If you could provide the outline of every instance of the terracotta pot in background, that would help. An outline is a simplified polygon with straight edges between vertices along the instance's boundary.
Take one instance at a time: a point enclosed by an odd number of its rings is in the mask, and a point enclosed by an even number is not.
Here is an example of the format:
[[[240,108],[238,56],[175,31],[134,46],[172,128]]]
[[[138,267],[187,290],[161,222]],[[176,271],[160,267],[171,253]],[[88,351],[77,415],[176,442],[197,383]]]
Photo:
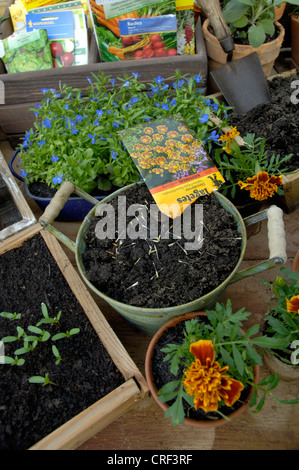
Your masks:
[[[295,256],[293,263],[293,271],[295,272],[299,272],[299,249]]]
[[[171,319],[160,328],[153,337],[148,347],[145,360],[145,373],[148,386],[153,397],[157,404],[165,411],[166,411],[168,407],[167,403],[163,403],[158,400],[158,391],[155,384],[152,369],[152,358],[155,347],[158,341],[166,330],[174,326],[178,323],[184,321],[189,320],[198,316],[206,316],[206,312],[192,312]],[[185,418],[185,424],[190,426],[199,427],[218,427],[229,423],[230,421],[224,418],[220,418],[216,420],[206,421],[202,421],[189,418]],[[255,388],[252,387],[249,394],[240,407],[229,415],[229,419],[235,419],[245,412],[249,407],[249,401]],[[259,366],[255,366],[255,376],[254,383],[256,384],[259,382],[260,372]]]
[[[299,18],[292,14],[291,17],[291,56],[293,63],[293,67],[299,67]]]
[[[284,13],[286,6],[286,2],[283,2],[280,7],[275,7],[275,21],[279,21],[282,17]]]
[[[251,45],[235,44],[235,49],[233,53],[233,60],[238,60],[254,52],[257,52],[261,62],[265,74],[268,78],[272,70],[275,61],[279,54],[285,34],[285,29],[280,23],[276,23],[280,31],[279,36],[271,42],[265,43],[257,48],[253,48]],[[227,54],[223,51],[222,47],[216,37],[216,36],[211,33],[208,28],[209,24],[208,18],[203,24],[202,29],[204,37],[208,59],[209,72],[216,70],[226,64],[227,60]],[[218,91],[218,89],[212,79],[210,82],[210,92],[212,93]]]

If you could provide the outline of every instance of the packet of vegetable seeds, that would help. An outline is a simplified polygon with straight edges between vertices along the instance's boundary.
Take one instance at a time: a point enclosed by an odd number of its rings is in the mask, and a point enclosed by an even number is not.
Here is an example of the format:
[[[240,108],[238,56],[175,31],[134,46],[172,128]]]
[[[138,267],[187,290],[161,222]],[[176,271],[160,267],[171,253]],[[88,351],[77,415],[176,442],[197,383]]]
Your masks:
[[[7,38],[0,41],[0,55],[8,73],[13,73],[40,70],[53,68],[51,52],[47,32],[46,30],[40,28],[40,30],[29,32],[17,32]]]
[[[125,146],[137,167],[143,179],[161,212],[173,218],[181,215],[184,209],[201,196],[207,195],[218,189],[225,181],[221,174],[215,166],[212,160],[208,155],[199,141],[195,139],[193,132],[189,130],[181,115],[176,115],[151,121],[118,132]]]
[[[73,11],[57,11],[59,12],[41,13],[28,13],[26,16],[26,27],[27,31],[31,31],[41,29],[46,29],[50,43],[50,47],[53,58],[53,63],[54,67],[66,67],[74,65],[75,59],[73,52],[75,47],[74,22]]]
[[[139,20],[144,17],[148,18],[167,15],[176,15],[176,0],[89,0],[89,4],[93,25],[94,32],[98,47],[101,61],[106,62],[124,60],[124,55],[119,25],[119,21],[131,19],[134,20]]]
[[[120,35],[121,35],[124,59],[140,59],[156,57],[164,57],[177,55],[177,26],[176,15],[164,15],[146,18],[145,16],[138,19],[119,20]]]

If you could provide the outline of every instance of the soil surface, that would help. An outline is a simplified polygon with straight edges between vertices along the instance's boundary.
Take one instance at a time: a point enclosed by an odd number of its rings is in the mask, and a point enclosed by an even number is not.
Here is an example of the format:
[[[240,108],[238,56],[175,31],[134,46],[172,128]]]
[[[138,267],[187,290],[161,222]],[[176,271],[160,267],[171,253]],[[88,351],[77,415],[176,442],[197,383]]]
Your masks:
[[[183,332],[185,328],[185,322],[181,322],[168,329],[164,332],[154,348],[152,360],[152,369],[155,386],[158,390],[167,383],[181,377],[183,373],[183,365],[179,370],[178,375],[174,376],[169,370],[169,362],[164,360],[166,354],[160,350],[168,344],[181,344],[182,342]],[[217,412],[205,412],[201,409],[196,410],[192,408],[184,401],[185,417],[197,420],[208,421],[212,421],[219,420],[220,416]],[[224,405],[221,408],[221,412],[227,416],[241,407],[248,396],[250,391],[247,387],[241,393],[240,399],[231,407]],[[200,321],[205,321],[204,318],[200,318]],[[169,407],[173,402],[169,402]]]
[[[26,449],[89,406],[123,383],[124,379],[121,373],[117,370],[67,283],[41,236],[37,235],[27,241],[21,246],[0,256],[0,312],[22,313],[21,320],[13,320],[0,317],[0,339],[9,335],[16,335],[16,327],[21,326],[28,333],[27,327],[35,324],[42,318],[41,303],[47,304],[49,316],[55,317],[61,309],[60,323],[52,325],[45,324],[40,327],[53,334],[69,331],[73,328],[80,328],[80,332],[68,338],[63,338],[54,342],[50,339],[44,342],[39,342],[34,351],[18,356],[26,360],[23,366],[0,364],[0,450]],[[28,379],[33,376],[45,376],[46,372],[56,385],[29,384]],[[5,343],[5,355],[14,357],[14,351],[21,346],[18,342]],[[52,349],[54,343],[58,349],[63,361],[56,365]]]
[[[298,91],[298,83],[295,89],[291,86],[293,82],[299,79],[299,75],[294,75],[288,78],[277,77],[269,82],[269,87],[271,99],[270,102],[258,105],[245,114],[236,115],[232,114],[229,120],[232,126],[236,126],[238,130],[243,137],[248,133],[254,133],[256,137],[266,138],[266,149],[270,158],[274,154],[284,156],[294,154],[284,165],[290,172],[299,169],[299,142],[298,138],[299,132],[299,116]]]
[[[57,192],[57,188],[53,188],[49,187],[46,183],[40,182],[33,182],[28,185],[28,189],[31,194],[36,197],[45,198],[53,198],[56,192]],[[97,189],[91,192],[91,196],[96,197],[105,197],[115,190],[120,189],[115,187],[109,191],[104,191]],[[74,193],[70,195],[70,198],[76,198],[80,197],[76,194]]]
[[[169,224],[169,233],[159,221],[157,234],[164,230],[165,235],[153,239],[147,231],[146,236],[135,239],[128,237],[130,223],[135,223],[136,217],[125,214],[126,239],[119,240],[116,232],[115,237],[99,239],[95,234],[96,227],[101,217],[94,217],[85,235],[86,248],[82,258],[86,277],[98,290],[112,298],[130,305],[148,308],[161,308],[179,305],[195,300],[210,292],[220,285],[232,272],[240,257],[242,239],[233,216],[226,211],[212,194],[198,198],[191,206],[192,231],[198,234],[199,221],[194,216],[198,204],[203,204],[203,243],[200,249],[186,250],[188,238],[184,237],[185,231],[181,224],[180,239],[173,237],[172,230],[173,219]],[[155,203],[145,184],[132,186],[120,195],[126,195],[126,207],[137,203],[148,208]],[[146,209],[145,213],[144,226],[150,227],[150,210]],[[116,197],[111,203],[118,221],[118,201]],[[180,217],[180,224],[184,222],[184,217]]]

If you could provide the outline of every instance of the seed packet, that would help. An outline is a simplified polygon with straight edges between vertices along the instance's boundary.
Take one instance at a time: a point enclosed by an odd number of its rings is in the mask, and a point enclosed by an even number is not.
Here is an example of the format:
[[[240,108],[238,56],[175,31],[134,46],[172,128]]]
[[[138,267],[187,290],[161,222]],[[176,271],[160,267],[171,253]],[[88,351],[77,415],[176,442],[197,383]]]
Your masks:
[[[25,18],[27,11],[23,4],[21,0],[16,0],[15,3],[11,4],[9,7],[9,11],[14,31],[25,29]]]
[[[161,212],[173,218],[181,214],[185,208],[201,196],[209,194],[220,187],[225,181],[221,174],[215,166],[212,160],[208,155],[199,141],[195,139],[193,132],[189,130],[180,114],[159,119],[129,128],[118,132],[125,146],[130,154]]]
[[[157,57],[167,57],[177,55],[177,26],[176,15],[165,15],[154,17],[124,20],[119,20],[119,26],[123,49],[124,59],[139,59]]]
[[[13,73],[40,70],[53,68],[51,52],[47,32],[46,30],[40,28],[40,30],[29,32],[17,32],[7,38],[0,41],[0,56],[5,65],[8,73]]]
[[[119,21],[131,19],[139,20],[144,17],[148,18],[153,17],[176,14],[176,0],[98,0],[88,0],[92,19],[94,32],[98,47],[101,61],[106,62],[124,60],[124,55],[119,25]]]
[[[177,49],[178,55],[188,55],[195,54],[195,25],[194,6],[194,2],[191,0],[176,0],[177,31]]]
[[[75,62],[74,52],[75,46],[74,23],[73,11],[57,11],[59,12],[41,13],[28,13],[26,16],[26,27],[27,31],[31,31],[41,29],[46,29],[50,43],[51,52],[52,54],[54,67],[72,66]]]

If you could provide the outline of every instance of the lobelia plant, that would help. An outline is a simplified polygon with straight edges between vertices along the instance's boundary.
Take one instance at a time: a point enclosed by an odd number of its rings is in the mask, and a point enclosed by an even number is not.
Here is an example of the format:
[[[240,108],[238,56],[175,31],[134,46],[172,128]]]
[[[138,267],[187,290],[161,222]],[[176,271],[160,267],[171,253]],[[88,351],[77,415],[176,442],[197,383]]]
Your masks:
[[[243,139],[244,145],[240,146],[234,139],[239,133],[235,127],[219,137],[219,141],[226,143],[224,147],[215,148],[214,159],[219,170],[222,174],[226,181],[221,188],[224,195],[228,194],[231,198],[235,198],[238,187],[242,190],[249,191],[250,198],[260,201],[264,201],[276,194],[283,194],[283,189],[279,187],[282,183],[282,175],[289,170],[283,165],[292,157],[292,153],[281,158],[279,154],[270,156],[265,149],[266,139],[256,138],[254,134],[247,134]]]
[[[275,34],[275,7],[280,7],[283,2],[280,0],[229,0],[224,2],[223,12],[223,16],[230,28],[234,39],[246,39],[252,47],[257,48],[265,42],[267,37],[273,38]],[[299,0],[291,0],[285,3],[299,6]]]
[[[286,340],[286,347],[281,350],[270,351],[282,361],[290,365],[294,365],[295,359],[295,355],[294,351],[299,345],[299,274],[296,273],[286,268],[279,269],[284,276],[278,275],[273,283],[269,283],[265,281],[260,281],[265,285],[271,288],[273,304],[269,305],[267,315],[265,321],[265,331],[267,335]]]
[[[218,140],[220,130],[210,119],[211,114],[218,116],[225,124],[227,107],[216,100],[207,99],[204,94],[202,79],[199,75],[191,76],[183,76],[177,71],[167,84],[162,76],[155,77],[151,82],[142,82],[139,74],[134,72],[121,78],[115,79],[100,72],[92,78],[87,78],[89,85],[86,91],[87,96],[83,96],[80,90],[63,84],[58,91],[51,89],[43,89],[44,98],[33,110],[36,116],[33,128],[27,132],[20,148],[21,175],[25,178],[27,183],[38,181],[58,189],[63,181],[68,180],[81,189],[89,193],[97,189],[109,191],[114,187],[121,187],[140,180],[140,175],[133,161],[116,132],[147,121],[180,113],[189,128],[196,134],[196,138],[202,141],[207,151],[211,150],[212,143]]]
[[[266,336],[256,336],[259,330],[259,324],[254,325],[244,334],[241,329],[243,323],[252,315],[243,308],[233,314],[231,302],[229,299],[226,305],[217,303],[214,310],[207,311],[207,321],[196,318],[185,321],[183,337],[180,344],[168,344],[160,350],[165,353],[164,362],[169,363],[169,369],[175,379],[162,386],[158,392],[160,401],[171,403],[165,414],[165,418],[171,416],[171,421],[175,426],[182,423],[191,409],[199,412],[199,420],[200,415],[206,419],[214,419],[218,417],[229,419],[229,415],[226,410],[238,402],[244,389],[255,387],[249,405],[256,412],[262,409],[267,395],[269,395],[278,403],[292,404],[299,403],[299,398],[290,401],[280,400],[273,394],[273,389],[280,383],[278,374],[263,378],[258,384],[254,383],[254,366],[263,364],[260,349],[258,353],[255,347],[262,349],[283,348],[286,344],[286,339]]]

